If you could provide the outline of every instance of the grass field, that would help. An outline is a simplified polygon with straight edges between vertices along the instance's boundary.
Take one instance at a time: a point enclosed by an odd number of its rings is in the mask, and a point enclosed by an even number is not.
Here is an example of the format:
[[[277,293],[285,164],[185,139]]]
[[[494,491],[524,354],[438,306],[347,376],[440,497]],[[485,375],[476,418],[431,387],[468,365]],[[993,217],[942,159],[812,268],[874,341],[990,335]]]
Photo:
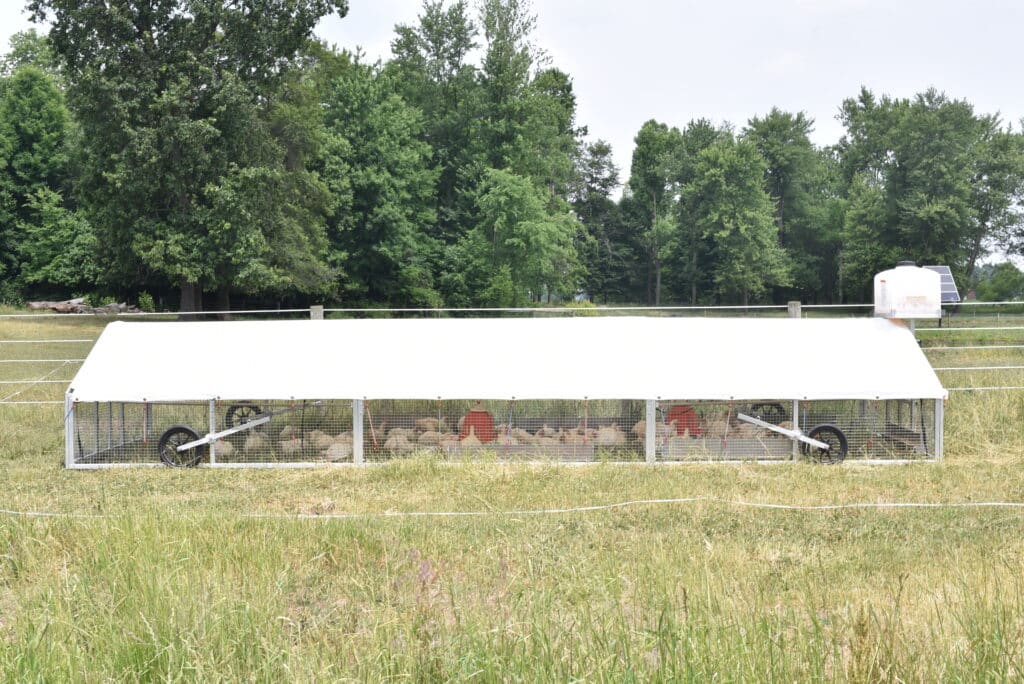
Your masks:
[[[950,508],[799,510],[748,508],[736,502],[812,505],[863,502],[1024,502],[1024,392],[953,392],[947,406],[946,461],[899,466],[566,466],[452,465],[420,457],[373,468],[255,471],[144,469],[75,473],[63,469],[60,406],[0,406],[0,509],[69,514],[56,517],[0,515],[0,678],[10,681],[318,680],[775,680],[908,681],[1021,679],[1024,662],[1024,508]],[[0,320],[0,339],[94,339],[101,324],[88,319]],[[1024,365],[1021,350],[928,352],[936,366]],[[81,358],[88,343],[0,345],[3,359]],[[1024,372],[943,372],[948,386],[1024,384]],[[535,514],[531,510],[706,496],[693,503],[640,504],[601,510]],[[54,364],[0,364],[3,380],[37,378],[54,371]],[[985,333],[956,332],[955,344],[996,343]],[[399,516],[438,511],[489,513],[471,517]],[[62,388],[56,385],[16,399],[59,398]],[[998,340],[1022,345],[1024,336],[1010,330]],[[68,380],[77,366],[70,364],[51,377]],[[4,385],[3,396],[23,389]]]

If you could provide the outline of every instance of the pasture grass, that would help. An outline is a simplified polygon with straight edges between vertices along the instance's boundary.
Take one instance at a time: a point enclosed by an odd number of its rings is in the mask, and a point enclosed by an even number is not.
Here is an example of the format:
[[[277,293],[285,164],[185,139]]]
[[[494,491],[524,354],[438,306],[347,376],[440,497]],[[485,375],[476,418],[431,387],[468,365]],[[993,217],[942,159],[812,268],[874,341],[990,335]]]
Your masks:
[[[808,464],[708,466],[450,464],[420,456],[375,467],[260,471],[144,469],[69,471],[62,469],[62,407],[0,407],[0,509],[70,514],[51,518],[0,514],[0,673],[8,681],[553,680],[636,681],[772,680],[909,681],[1020,679],[1024,660],[1024,510],[988,508],[801,510],[746,509],[735,502],[798,503],[1024,501],[1023,392],[953,393],[946,407],[946,461],[905,465],[820,467]],[[91,319],[31,321],[0,322],[0,339],[82,337],[98,331]],[[541,515],[530,510],[685,497],[710,497],[689,504],[655,504]],[[480,517],[399,517],[396,512],[492,512]]]

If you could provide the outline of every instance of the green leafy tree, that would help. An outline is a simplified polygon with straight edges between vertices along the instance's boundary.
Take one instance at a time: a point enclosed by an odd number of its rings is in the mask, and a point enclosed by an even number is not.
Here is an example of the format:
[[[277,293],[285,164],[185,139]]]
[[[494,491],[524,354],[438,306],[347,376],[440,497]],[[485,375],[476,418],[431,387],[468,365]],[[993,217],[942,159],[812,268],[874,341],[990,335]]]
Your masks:
[[[583,273],[582,289],[601,302],[625,301],[630,289],[630,274],[637,268],[620,206],[612,199],[612,195],[619,186],[619,171],[614,162],[610,145],[602,139],[585,146],[577,160],[577,174],[571,190],[572,208],[582,228],[575,241]]]
[[[26,31],[14,33],[9,40],[9,49],[0,59],[0,77],[10,77],[21,67],[26,66],[33,66],[41,70],[58,82],[60,81],[60,70],[58,58],[54,52],[47,36],[39,34],[34,28]]]
[[[997,264],[983,267],[979,269],[977,284],[974,288],[978,299],[982,301],[1012,301],[1024,298],[1024,273],[1011,262],[1002,262]]]
[[[466,232],[475,206],[475,180],[469,170],[474,164],[474,136],[477,102],[480,92],[477,80],[478,70],[469,58],[478,46],[478,27],[470,16],[469,6],[462,0],[445,7],[444,1],[424,1],[417,25],[398,25],[392,47],[394,58],[385,66],[398,92],[409,105],[418,108],[423,114],[422,140],[429,141],[432,155],[431,165],[438,170],[436,193],[437,225],[432,235],[448,243],[454,242]]]
[[[311,178],[281,184],[280,173],[299,172],[290,164],[288,144],[277,137],[273,127],[275,102],[290,99],[289,83],[314,26],[326,13],[347,11],[345,0],[185,0],[149,3],[115,0],[102,3],[73,0],[30,0],[35,20],[51,22],[50,41],[63,66],[70,102],[82,127],[82,164],[79,192],[105,254],[106,278],[112,286],[131,286],[162,279],[181,287],[182,310],[201,308],[203,290],[225,291],[232,283],[235,262],[252,260],[273,264],[275,251],[317,244],[324,223],[302,226],[309,238],[274,244],[272,237],[279,234],[277,217],[253,216],[264,239],[235,244],[236,250],[248,246],[255,250],[245,256],[225,255],[219,247],[238,228],[214,209],[229,186],[236,205],[240,191],[251,195],[240,204],[252,206],[254,198],[265,195],[300,205],[321,197],[281,194],[280,187],[309,185]],[[288,264],[321,260],[322,255],[309,251],[288,256]],[[294,214],[325,215],[327,206],[295,206]]]
[[[478,201],[481,223],[468,237],[467,251],[478,263],[478,272],[487,274],[481,289],[483,300],[493,303],[502,298],[504,305],[519,306],[547,295],[571,295],[575,286],[575,254],[572,248],[572,240],[578,229],[577,222],[568,211],[560,215],[553,215],[548,212],[545,199],[530,180],[505,170],[487,170],[479,192]]]
[[[23,236],[17,250],[21,281],[31,289],[58,296],[87,291],[95,284],[99,275],[97,256],[100,250],[91,227],[81,213],[67,207],[63,197],[49,188],[39,188],[28,198],[25,206],[27,217],[18,225]]]
[[[718,302],[747,304],[765,294],[771,287],[788,284],[789,273],[785,255],[778,243],[777,227],[773,219],[773,203],[763,187],[765,163],[752,143],[726,136],[699,153],[695,164],[693,181],[683,188],[684,199],[693,209],[697,227],[702,237],[713,242],[713,280]]]
[[[7,290],[43,289],[49,294],[65,294],[88,287],[95,280],[94,256],[87,248],[95,244],[90,226],[78,213],[71,194],[71,164],[68,151],[73,130],[73,125],[62,94],[51,76],[35,65],[24,64],[8,79],[0,100],[0,274],[8,283]],[[57,235],[76,260],[69,262],[60,255]],[[68,267],[77,262],[81,268],[78,275],[72,274]],[[47,266],[53,259],[61,262]]]
[[[853,218],[842,222],[846,230],[855,229],[858,235],[844,235],[842,257],[844,286],[848,292],[869,296],[870,274],[892,266],[892,258],[950,265],[959,281],[969,281],[977,263],[999,236],[1013,232],[1011,227],[1019,223],[1019,200],[1021,189],[1019,136],[1002,129],[997,118],[976,114],[970,104],[930,89],[910,99],[877,98],[867,89],[842,104],[841,117],[848,131],[836,149],[840,173]]]
[[[385,68],[404,100],[424,113],[420,139],[429,144],[438,173],[436,187],[437,224],[429,233],[428,252],[438,292],[449,303],[477,301],[492,274],[478,273],[481,261],[470,247],[472,230],[484,220],[479,200],[491,169],[504,170],[530,182],[543,201],[547,220],[558,222],[569,213],[568,201],[581,132],[575,122],[576,103],[570,76],[549,66],[546,56],[532,43],[536,20],[528,0],[485,0],[479,4],[479,22],[472,20],[467,2],[425,2],[416,26],[398,26],[392,48],[396,58]],[[480,64],[470,61],[479,46]],[[513,269],[512,278],[522,276]]]
[[[810,141],[814,123],[801,112],[794,114],[774,108],[765,117],[752,117],[742,135],[754,144],[766,162],[765,185],[776,206],[774,213],[780,244],[787,253],[793,270],[793,289],[778,293],[779,300],[795,298],[808,302],[834,299],[839,243],[839,235],[827,219],[831,194],[825,156]]]
[[[670,171],[678,196],[673,213],[674,223],[668,236],[665,261],[667,272],[666,280],[669,291],[678,299],[697,306],[700,293],[710,293],[714,290],[712,276],[712,261],[714,257],[714,243],[700,228],[699,220],[704,209],[699,195],[684,191],[696,181],[700,155],[707,149],[730,134],[728,128],[715,126],[709,119],[700,119],[689,122],[681,135],[681,143],[674,157]]]
[[[628,188],[638,207],[642,209],[642,225],[636,226],[645,253],[647,269],[647,303],[657,306],[661,304],[662,286],[662,264],[668,252],[670,239],[675,227],[674,215],[678,198],[677,166],[683,143],[682,135],[677,128],[670,128],[664,124],[651,120],[643,125],[636,136]]]
[[[1013,254],[1021,254],[1024,249],[1024,133],[1000,130],[990,118],[990,127],[982,143],[982,151],[972,179],[972,204],[975,209],[976,222],[968,244],[967,278],[973,278],[977,264],[989,250],[995,247]]]
[[[885,189],[880,183],[867,177],[855,177],[849,190],[842,217],[843,246],[840,257],[839,273],[841,281],[841,290],[852,296],[853,301],[871,301],[874,275],[900,260],[902,253],[898,246],[879,240],[879,235],[884,234],[889,218],[889,211]]]
[[[442,302],[435,283],[435,265],[441,258],[441,244],[431,233],[436,222],[435,195],[437,175],[430,165],[431,149],[422,139],[422,116],[395,92],[391,77],[377,68],[355,62],[333,82],[325,111],[326,128],[333,141],[328,150],[329,164],[347,177],[346,204],[339,205],[336,220],[332,222],[331,239],[346,276],[344,286],[347,296],[361,303],[386,303],[394,305],[439,306]]]
[[[537,19],[528,0],[484,0],[481,5],[481,19],[485,40],[483,63],[479,73],[480,94],[475,128],[481,148],[477,157],[483,164],[479,168],[507,169],[518,175],[529,178],[539,187],[547,189],[553,200],[565,199],[574,170],[573,161],[578,150],[581,131],[575,125],[576,102],[570,77],[560,70],[548,67],[548,57],[532,42]],[[551,209],[560,211],[556,200]]]

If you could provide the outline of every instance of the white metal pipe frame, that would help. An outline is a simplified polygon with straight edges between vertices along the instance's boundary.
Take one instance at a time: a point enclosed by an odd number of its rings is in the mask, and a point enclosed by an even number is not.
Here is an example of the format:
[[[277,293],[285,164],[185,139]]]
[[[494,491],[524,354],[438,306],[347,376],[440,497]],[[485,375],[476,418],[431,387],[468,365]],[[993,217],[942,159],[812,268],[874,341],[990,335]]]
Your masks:
[[[126,463],[239,467],[285,467],[329,463],[373,463],[428,449],[459,460],[485,454],[515,460],[686,462],[780,461],[803,455],[829,463],[851,458],[899,461],[941,458],[944,389],[908,329],[881,319],[784,319],[584,318],[568,319],[439,319],[115,324],[108,326],[68,390],[66,465],[73,468],[109,467]],[[290,355],[273,354],[274,349],[296,350]],[[161,364],[146,363],[156,352]],[[661,353],[648,353],[652,341]]]

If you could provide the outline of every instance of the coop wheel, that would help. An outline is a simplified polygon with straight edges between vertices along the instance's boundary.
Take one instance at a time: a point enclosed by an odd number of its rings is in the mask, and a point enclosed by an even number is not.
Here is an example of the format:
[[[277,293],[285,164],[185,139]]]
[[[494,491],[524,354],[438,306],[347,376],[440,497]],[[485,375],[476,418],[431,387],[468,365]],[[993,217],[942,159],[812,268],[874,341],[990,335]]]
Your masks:
[[[824,450],[802,442],[801,448],[804,454],[813,457],[817,462],[828,465],[843,462],[848,452],[848,440],[841,429],[833,425],[825,424],[814,427],[808,434],[807,437],[829,444],[829,450]]]
[[[227,410],[225,416],[225,425],[228,429],[245,424],[257,418],[263,414],[263,410],[258,406],[250,403],[231,404]]]
[[[758,403],[752,404],[750,408],[752,415],[766,422],[776,425],[788,419],[786,410],[782,404],[775,402],[768,402],[766,403]]]
[[[209,445],[201,445],[185,451],[178,451],[178,447],[198,439],[197,433],[188,427],[179,425],[171,427],[163,433],[158,442],[157,448],[161,461],[167,465],[174,467],[191,467],[196,465],[206,454]]]

